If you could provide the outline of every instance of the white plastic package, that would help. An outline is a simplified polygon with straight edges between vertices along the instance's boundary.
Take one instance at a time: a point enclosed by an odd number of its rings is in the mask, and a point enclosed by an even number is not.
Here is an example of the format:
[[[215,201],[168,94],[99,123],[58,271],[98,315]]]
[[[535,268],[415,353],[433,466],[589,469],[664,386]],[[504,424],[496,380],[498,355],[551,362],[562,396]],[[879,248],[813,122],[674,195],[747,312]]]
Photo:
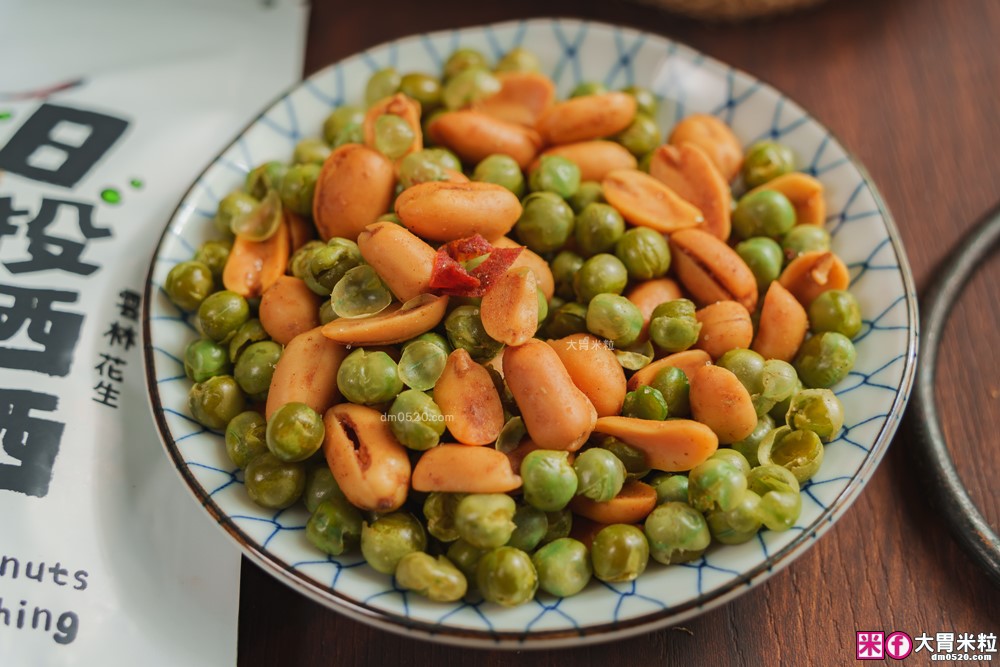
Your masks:
[[[301,76],[307,7],[293,0],[98,0],[86,2],[36,0],[4,3],[0,9],[0,665],[7,667],[62,665],[218,666],[235,664],[240,553],[192,499],[162,450],[148,409],[141,357],[140,294],[155,244],[180,197],[201,170],[267,103]]]

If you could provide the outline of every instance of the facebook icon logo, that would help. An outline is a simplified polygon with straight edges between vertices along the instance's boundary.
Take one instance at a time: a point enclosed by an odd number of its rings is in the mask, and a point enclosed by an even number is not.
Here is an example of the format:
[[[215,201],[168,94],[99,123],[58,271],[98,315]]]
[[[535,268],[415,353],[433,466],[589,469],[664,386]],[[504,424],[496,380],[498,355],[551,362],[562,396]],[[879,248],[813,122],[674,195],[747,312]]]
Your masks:
[[[889,634],[885,641],[885,653],[891,658],[897,660],[901,660],[909,656],[913,648],[913,640],[907,633],[899,631]]]

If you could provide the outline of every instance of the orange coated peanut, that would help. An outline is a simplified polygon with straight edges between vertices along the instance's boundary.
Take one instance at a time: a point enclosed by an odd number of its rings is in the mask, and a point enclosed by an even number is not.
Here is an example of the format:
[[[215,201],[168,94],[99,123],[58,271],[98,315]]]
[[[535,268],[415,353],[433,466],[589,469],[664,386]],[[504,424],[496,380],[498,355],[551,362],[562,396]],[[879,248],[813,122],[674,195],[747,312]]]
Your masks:
[[[471,447],[453,444],[441,444],[423,453],[414,468],[412,480],[413,490],[421,492],[481,493],[505,493],[521,488],[521,478],[515,474],[507,456],[492,447]]]
[[[623,369],[612,351],[598,338],[590,334],[578,333],[556,340],[547,341],[558,356],[569,374],[575,386],[584,393],[593,405],[599,417],[620,414],[626,392],[626,380]]]
[[[724,242],[707,232],[696,229],[685,229],[672,234],[669,240],[674,268],[678,278],[699,305],[707,305],[717,301],[732,300],[741,303],[750,313],[754,310],[758,296],[757,283],[751,270],[735,251]]]
[[[504,187],[490,183],[480,182],[455,183],[451,182],[427,182],[407,188],[396,200],[395,210],[404,226],[420,237],[434,241],[446,242],[479,234],[491,241],[506,235],[521,215],[522,207],[517,197]]]
[[[346,144],[333,151],[324,163],[316,184],[313,205],[313,218],[321,237],[325,241],[333,237],[343,237],[355,241],[363,229],[389,210],[394,192],[396,178],[392,162],[378,152],[359,144]]]
[[[582,181],[602,181],[609,172],[618,169],[637,169],[637,160],[631,153],[620,144],[604,140],[594,140],[560,145],[545,150],[541,155],[556,155],[567,159],[575,163],[580,168],[580,176]],[[538,164],[536,160],[532,167]]]
[[[809,325],[808,318],[805,310],[795,297],[777,281],[773,281],[765,295],[759,319],[757,335],[752,345],[752,349],[768,359],[779,359],[787,362],[791,362],[805,338]]]
[[[537,129],[548,144],[564,144],[597,139],[613,135],[625,129],[634,119],[636,111],[636,100],[630,95],[619,92],[610,92],[601,94],[582,96],[556,103],[543,114],[538,122]]]
[[[778,281],[807,309],[814,299],[827,290],[845,290],[849,287],[850,277],[847,267],[839,257],[830,251],[811,251],[798,256],[787,265],[780,276]]]
[[[324,414],[325,437],[323,448],[327,463],[338,485],[350,503],[360,509],[384,513],[398,509],[406,500],[410,486],[411,467],[406,448],[395,439],[381,412],[366,406],[345,403],[332,408]]]
[[[709,427],[696,421],[682,419],[659,421],[609,415],[598,420],[595,431],[618,438],[630,446],[643,451],[647,465],[654,469],[668,472],[687,471],[708,459],[718,449],[719,439]]]
[[[443,319],[447,309],[448,297],[427,294],[417,303],[409,304],[405,309],[398,303],[392,305],[377,315],[359,319],[337,318],[322,327],[323,335],[330,339],[346,345],[389,345],[402,342],[431,330]]]
[[[522,345],[506,348],[503,359],[504,377],[520,410],[529,435],[541,448],[574,451],[580,448],[592,432],[597,418],[596,410],[587,397],[575,384],[556,352],[539,339],[532,339]]]
[[[718,437],[719,443],[728,444],[744,439],[753,431],[757,424],[757,416],[749,393],[734,373],[724,368],[712,365],[699,368],[690,378],[690,399],[692,415],[696,420],[711,429]]]
[[[680,197],[660,181],[643,172],[633,169],[618,169],[608,173],[602,181],[602,186],[605,199],[628,221],[636,225],[648,227],[664,233],[668,233],[701,225],[704,219],[700,210]]]
[[[427,126],[428,136],[434,141],[452,150],[465,162],[478,163],[490,155],[500,153],[511,157],[525,170],[535,157],[542,145],[542,139],[534,129],[502,120],[477,110],[461,110],[444,113],[432,119]]]
[[[555,86],[547,76],[536,72],[502,72],[495,75],[502,85],[498,92],[474,104],[475,108],[489,115],[504,121],[534,128],[539,118],[555,101]]]
[[[695,144],[686,142],[678,146],[667,144],[656,149],[651,159],[649,171],[650,175],[664,183],[682,198],[700,210],[704,218],[703,228],[721,240],[728,240],[731,229],[731,211],[732,197],[728,185],[707,154]]]
[[[264,329],[271,338],[282,345],[287,345],[294,338],[300,334],[320,326],[319,311],[321,298],[310,290],[303,280],[290,276],[282,275],[262,295],[259,310],[259,319]]]
[[[490,337],[507,345],[515,346],[522,344],[534,336],[539,324],[538,318],[539,310],[538,292],[534,276],[530,269],[517,269],[506,273],[489,286],[482,298],[480,314],[485,331]]]
[[[703,150],[727,182],[732,180],[739,171],[743,160],[743,152],[739,140],[727,125],[713,116],[706,114],[691,114],[676,124],[669,137],[668,143],[678,146],[686,142],[693,143]]]
[[[521,268],[529,268],[534,275],[537,286],[542,292],[548,302],[554,294],[554,280],[548,262],[542,257],[508,237],[504,236],[491,242],[494,247],[505,248],[522,247],[521,252],[510,267],[511,271]]]
[[[252,241],[241,235],[236,236],[223,270],[223,283],[225,288],[247,298],[258,297],[285,273],[290,255],[288,226],[283,220],[272,236],[263,241]]]
[[[322,335],[321,328],[315,328],[292,339],[285,347],[275,367],[268,394],[265,410],[266,418],[283,405],[292,402],[303,402],[321,415],[340,399],[336,378],[341,363],[350,350]]]
[[[457,441],[469,445],[484,445],[492,443],[496,440],[504,424],[504,412],[500,397],[489,373],[483,366],[475,362],[465,349],[456,349],[449,356],[444,369],[433,390],[434,400],[441,409],[448,430]]]
[[[696,311],[696,318],[702,325],[695,347],[706,351],[715,360],[730,350],[736,348],[748,348],[753,338],[753,327],[750,314],[742,305],[734,301],[720,301]]]
[[[357,241],[360,252],[365,261],[372,266],[382,280],[398,299],[404,302],[428,291],[436,253],[432,247],[405,228],[390,222],[377,222],[365,228],[358,237]]]
[[[598,502],[581,495],[575,496],[569,504],[570,509],[575,513],[592,521],[602,524],[634,524],[643,521],[646,517],[656,506],[657,496],[655,489],[649,485],[636,480],[629,480],[624,485],[618,495],[606,502]]]

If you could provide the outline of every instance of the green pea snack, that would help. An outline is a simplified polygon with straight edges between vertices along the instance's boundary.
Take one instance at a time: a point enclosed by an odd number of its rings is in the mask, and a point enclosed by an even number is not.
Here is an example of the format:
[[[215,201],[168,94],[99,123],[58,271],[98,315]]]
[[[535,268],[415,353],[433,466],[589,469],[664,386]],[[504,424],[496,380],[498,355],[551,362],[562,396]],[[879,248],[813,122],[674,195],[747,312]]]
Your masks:
[[[175,265],[168,274],[163,288],[170,301],[180,308],[188,311],[197,310],[205,299],[213,292],[214,280],[210,266],[200,261],[193,260]]]
[[[273,414],[267,424],[266,435],[267,447],[274,456],[283,461],[290,462],[303,461],[313,455],[323,443],[324,429],[320,416],[306,404],[294,402],[286,404]]]
[[[628,274],[624,264],[616,256],[606,253],[601,253],[586,259],[574,276],[573,287],[577,300],[581,303],[589,303],[591,299],[601,294],[619,295],[623,292],[628,280]]]
[[[545,253],[557,250],[565,244],[573,231],[574,223],[574,212],[558,193],[543,190],[533,193],[524,199],[522,206],[522,213],[515,226],[514,231],[519,241],[534,252]]]
[[[595,202],[587,205],[576,217],[574,230],[576,245],[587,257],[614,249],[616,244],[625,232],[625,224],[621,214],[610,205]]]
[[[662,303],[655,308],[651,315],[649,325],[649,334],[654,343],[668,352],[678,352],[688,349],[698,340],[698,335],[701,329],[701,323],[695,318],[695,308],[693,303],[686,299],[678,299]]]
[[[509,156],[502,154],[494,154],[483,159],[476,167],[472,176],[473,180],[501,185],[519,197],[525,193],[525,179],[517,162]]]
[[[739,200],[732,217],[733,230],[741,237],[748,239],[755,236],[776,237],[783,235],[795,225],[796,219],[795,210],[788,198],[780,192],[766,189],[749,193]]]
[[[774,141],[762,141],[751,146],[748,150],[743,162],[742,173],[744,182],[748,188],[752,188],[763,185],[768,182],[795,169],[795,162],[794,155],[788,147]]]

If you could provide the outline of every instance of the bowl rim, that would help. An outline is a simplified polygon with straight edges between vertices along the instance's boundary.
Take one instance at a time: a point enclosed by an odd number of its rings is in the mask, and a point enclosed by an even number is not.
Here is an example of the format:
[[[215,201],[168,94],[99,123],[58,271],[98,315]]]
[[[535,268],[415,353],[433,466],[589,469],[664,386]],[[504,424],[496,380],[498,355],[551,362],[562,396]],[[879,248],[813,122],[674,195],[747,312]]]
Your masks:
[[[861,162],[825,124],[770,82],[719,60],[679,40],[631,26],[565,16],[541,16],[409,34],[365,48],[326,65],[289,86],[270,101],[209,160],[181,196],[168,218],[155,248],[145,280],[142,307],[142,348],[147,400],[161,442],[178,475],[223,532],[238,542],[242,554],[285,584],[330,609],[383,630],[400,635],[470,648],[522,650],[563,648],[613,641],[659,630],[716,608],[778,572],[807,550],[853,504],[879,464],[899,426],[913,387],[919,340],[918,302],[915,283],[899,231],[882,195]],[[731,581],[678,605],[628,619],[581,626],[574,629],[527,631],[477,630],[444,626],[380,609],[316,582],[273,554],[267,553],[219,507],[192,474],[180,452],[165,417],[156,382],[149,308],[153,292],[153,275],[160,252],[172,224],[203,177],[241,138],[277,105],[307,83],[350,58],[418,37],[430,39],[461,32],[556,22],[584,25],[654,38],[690,52],[710,64],[727,69],[759,82],[790,104],[837,142],[871,193],[898,262],[907,310],[907,343],[900,383],[885,421],[856,474],[811,524],[786,546],[768,556],[763,563],[741,573]]]

